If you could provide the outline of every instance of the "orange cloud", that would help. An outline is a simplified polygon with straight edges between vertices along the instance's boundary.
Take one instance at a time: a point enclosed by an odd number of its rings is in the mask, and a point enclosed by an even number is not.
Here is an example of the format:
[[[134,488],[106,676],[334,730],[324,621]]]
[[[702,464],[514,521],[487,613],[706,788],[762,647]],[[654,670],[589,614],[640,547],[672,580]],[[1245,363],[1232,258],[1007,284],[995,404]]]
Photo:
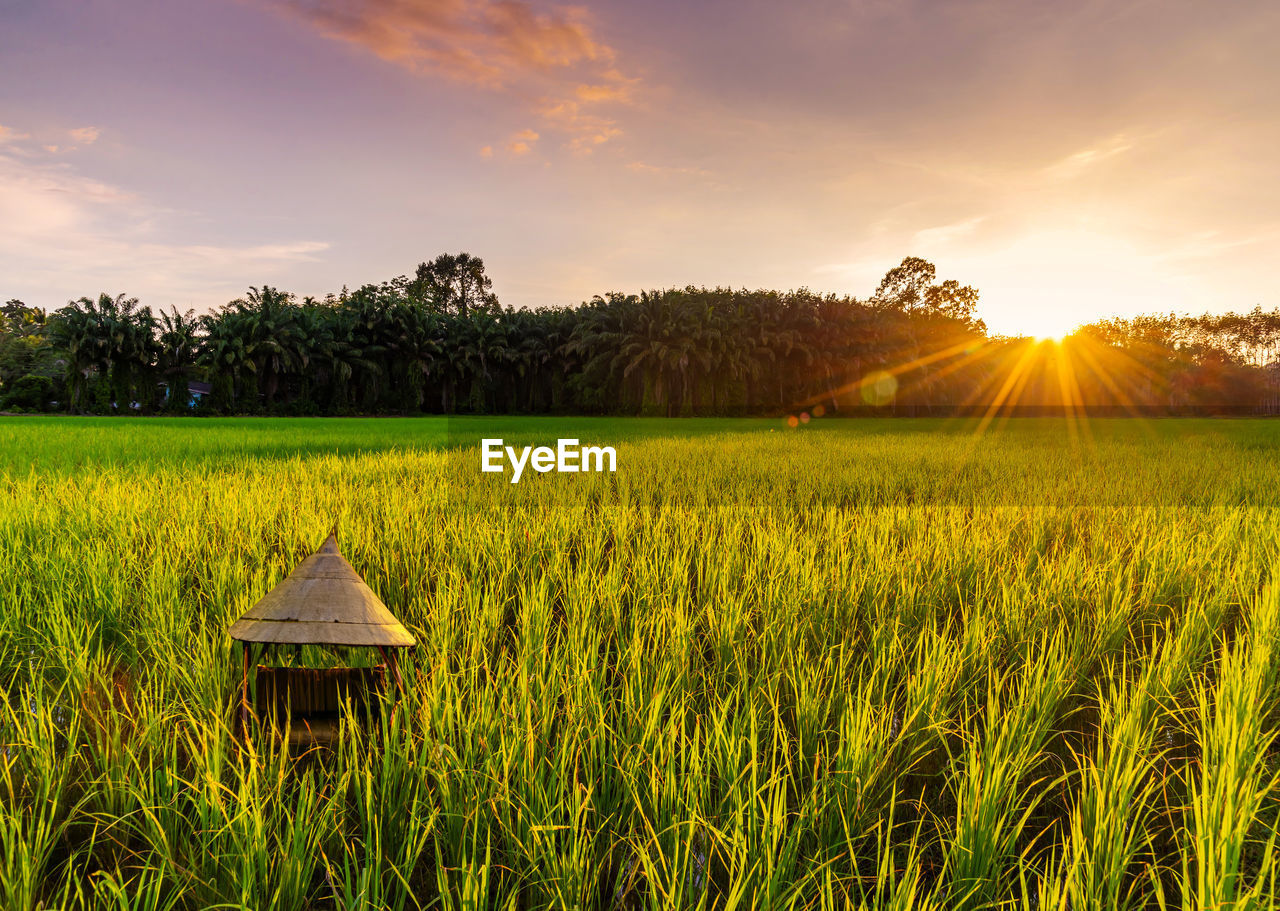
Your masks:
[[[627,86],[611,85],[601,85],[579,84],[574,92],[581,101],[588,102],[611,101],[629,101],[629,92]]]
[[[100,130],[96,127],[89,126],[69,130],[68,133],[74,141],[83,145],[91,145],[100,137]]]
[[[517,90],[527,97],[541,97],[533,109],[545,118],[547,128],[564,134],[570,150],[586,151],[621,134],[614,120],[581,111],[581,104],[628,103],[637,79],[625,76],[616,66],[617,51],[596,36],[585,9],[557,6],[541,12],[525,0],[263,0],[269,5],[301,20],[328,37],[360,46],[382,59],[420,73],[433,74],[491,90]],[[533,139],[516,135],[505,148],[517,156],[531,151]]]
[[[535,131],[531,129],[525,129],[513,135],[510,140],[507,147],[512,154],[517,156],[526,154],[532,150],[532,146],[539,138],[539,134]]]
[[[513,59],[537,66],[568,67],[583,61],[612,61],[615,55],[613,49],[593,38],[581,10],[562,8],[550,14],[537,15],[527,3],[516,0],[499,0],[482,7],[482,16],[491,32]]]
[[[629,162],[626,166],[630,170],[640,173],[658,176],[674,176],[672,175],[699,177],[709,177],[713,175],[707,169],[684,166],[671,166],[655,165],[639,160]]]
[[[592,63],[611,64],[616,54],[611,47],[595,38],[583,10],[562,7],[542,14],[522,0],[266,0],[272,5],[302,19],[329,37],[359,45],[383,59],[420,71],[427,71],[490,88],[501,88],[516,83],[527,71],[569,68]]]
[[[550,98],[544,98],[535,110],[545,121],[568,136],[568,146],[573,152],[590,153],[593,148],[622,134],[615,120],[599,115],[583,111],[581,104],[575,101]]]

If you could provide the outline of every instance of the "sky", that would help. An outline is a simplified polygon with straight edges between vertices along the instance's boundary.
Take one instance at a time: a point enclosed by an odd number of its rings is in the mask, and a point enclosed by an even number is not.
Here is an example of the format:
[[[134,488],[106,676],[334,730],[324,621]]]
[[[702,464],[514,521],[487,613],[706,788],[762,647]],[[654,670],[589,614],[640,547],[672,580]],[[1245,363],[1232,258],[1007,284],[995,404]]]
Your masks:
[[[405,274],[442,251],[482,256],[501,303],[519,307],[571,305],[608,291],[691,285],[810,289],[865,297],[903,256],[920,256],[981,293],[979,313],[996,333],[1054,335],[1095,319],[1149,312],[1198,312],[1280,307],[1274,269],[1280,250],[1280,3],[1268,2],[1029,2],[1025,0],[845,0],[547,3],[524,0],[77,0],[0,0],[0,297],[54,309],[79,295],[126,292],[154,308],[207,311],[263,283],[312,296]]]

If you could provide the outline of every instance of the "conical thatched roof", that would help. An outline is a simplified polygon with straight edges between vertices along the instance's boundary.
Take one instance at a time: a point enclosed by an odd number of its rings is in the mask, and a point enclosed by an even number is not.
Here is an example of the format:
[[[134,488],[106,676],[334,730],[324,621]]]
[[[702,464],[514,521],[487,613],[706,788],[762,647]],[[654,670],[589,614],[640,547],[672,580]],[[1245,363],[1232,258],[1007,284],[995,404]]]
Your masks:
[[[231,637],[245,642],[355,646],[405,647],[415,645],[415,639],[397,620],[338,550],[335,537],[331,534],[318,551],[307,558],[286,578],[270,591],[232,625],[230,632]]]

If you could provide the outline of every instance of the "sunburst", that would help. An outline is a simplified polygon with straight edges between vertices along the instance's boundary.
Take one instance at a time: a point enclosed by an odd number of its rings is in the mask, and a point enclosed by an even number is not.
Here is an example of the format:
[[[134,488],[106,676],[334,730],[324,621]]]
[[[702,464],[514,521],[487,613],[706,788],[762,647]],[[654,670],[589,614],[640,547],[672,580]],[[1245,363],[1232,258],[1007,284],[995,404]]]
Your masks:
[[[913,392],[924,392],[954,374],[977,369],[969,394],[957,404],[961,413],[977,413],[973,434],[977,439],[1015,415],[1029,410],[1061,415],[1067,435],[1073,446],[1094,441],[1089,416],[1100,395],[1134,417],[1143,417],[1136,402],[1150,394],[1141,387],[1160,381],[1157,373],[1130,354],[1110,346],[1084,331],[1060,335],[1006,339],[965,339],[941,344],[934,350],[868,371],[857,379],[797,403],[799,409],[829,399],[882,404],[882,389],[893,389],[890,399],[902,400]]]

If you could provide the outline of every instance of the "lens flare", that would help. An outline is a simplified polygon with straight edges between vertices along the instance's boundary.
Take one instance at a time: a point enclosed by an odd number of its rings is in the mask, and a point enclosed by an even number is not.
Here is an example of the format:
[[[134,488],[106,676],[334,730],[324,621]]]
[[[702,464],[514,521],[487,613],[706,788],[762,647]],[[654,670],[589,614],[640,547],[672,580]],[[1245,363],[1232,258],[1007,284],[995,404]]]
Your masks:
[[[893,375],[885,371],[876,371],[867,375],[861,383],[861,395],[864,402],[869,405],[878,406],[890,404],[895,398],[898,388],[898,381]]]

